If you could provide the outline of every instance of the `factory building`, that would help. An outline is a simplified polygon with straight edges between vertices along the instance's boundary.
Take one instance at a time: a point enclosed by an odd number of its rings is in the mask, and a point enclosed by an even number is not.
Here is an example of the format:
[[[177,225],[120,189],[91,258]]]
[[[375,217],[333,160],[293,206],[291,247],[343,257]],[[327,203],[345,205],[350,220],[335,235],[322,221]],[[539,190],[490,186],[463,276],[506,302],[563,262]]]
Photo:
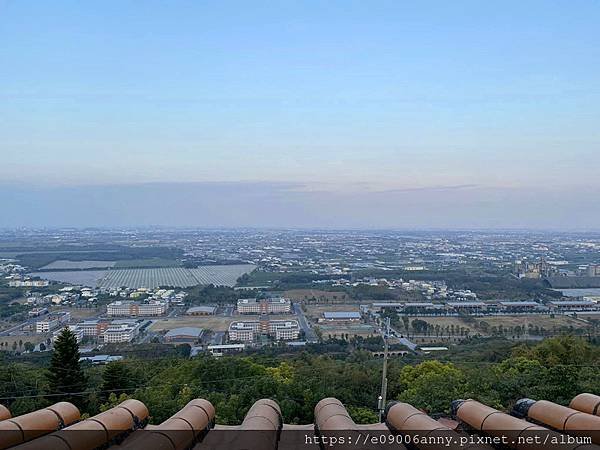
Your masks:
[[[501,311],[510,312],[533,312],[543,308],[543,306],[536,302],[532,301],[502,301],[498,303],[498,307]]]
[[[600,305],[594,301],[588,300],[569,300],[565,301],[552,301],[548,303],[551,309],[557,311],[591,311],[600,309]]]

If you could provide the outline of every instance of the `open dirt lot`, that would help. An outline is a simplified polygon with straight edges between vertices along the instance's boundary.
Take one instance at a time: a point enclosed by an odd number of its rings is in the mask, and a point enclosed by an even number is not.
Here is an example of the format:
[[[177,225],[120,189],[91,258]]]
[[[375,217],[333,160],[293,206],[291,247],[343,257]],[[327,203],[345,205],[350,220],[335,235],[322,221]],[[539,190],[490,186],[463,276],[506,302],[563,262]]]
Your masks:
[[[49,307],[50,312],[67,311],[71,313],[72,320],[75,321],[88,318],[97,316],[105,312],[105,308],[77,308],[67,307],[55,306],[50,308]]]
[[[232,321],[244,320],[251,321],[260,319],[258,315],[238,315],[234,317],[222,316],[184,316],[165,319],[161,319],[154,321],[150,328],[153,331],[169,330],[181,327],[196,327],[216,331],[226,331]],[[272,315],[270,319],[279,320],[294,319],[296,316],[284,315]]]

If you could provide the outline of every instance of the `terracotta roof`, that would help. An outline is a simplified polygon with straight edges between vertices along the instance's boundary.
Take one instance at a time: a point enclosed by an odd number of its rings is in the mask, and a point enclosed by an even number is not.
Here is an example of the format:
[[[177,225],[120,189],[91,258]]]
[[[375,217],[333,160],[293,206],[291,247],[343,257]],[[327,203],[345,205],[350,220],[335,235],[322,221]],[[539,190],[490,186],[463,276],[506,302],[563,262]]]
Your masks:
[[[401,450],[406,448],[425,449],[446,448],[451,449],[490,450],[494,448],[533,449],[554,448],[551,444],[523,444],[531,436],[554,439],[561,443],[557,448],[565,450],[600,450],[600,422],[600,397],[592,394],[580,394],[573,399],[567,407],[543,400],[521,399],[508,414],[474,400],[457,400],[452,403],[452,418],[434,419],[408,403],[390,402],[387,406],[383,423],[360,425],[356,424],[342,403],[334,398],[324,398],[314,408],[314,424],[298,425],[284,424],[280,407],[274,400],[260,399],[251,406],[241,424],[234,426],[218,425],[214,423],[215,409],[209,401],[202,399],[193,400],[167,420],[157,425],[148,425],[149,411],[141,401],[131,399],[95,416],[82,420],[78,408],[67,402],[61,402],[40,410],[12,418],[8,409],[0,405],[0,449],[11,448],[22,450],[50,449],[55,450],[91,450],[100,448],[158,450],[201,449],[249,449],[318,448],[319,439],[335,436],[352,439],[354,449],[389,448],[389,443],[394,442],[393,448]],[[500,448],[491,438],[509,439]],[[567,439],[567,436],[590,439],[588,443]],[[365,437],[377,437],[378,441],[367,441]],[[480,437],[489,439],[483,442]]]

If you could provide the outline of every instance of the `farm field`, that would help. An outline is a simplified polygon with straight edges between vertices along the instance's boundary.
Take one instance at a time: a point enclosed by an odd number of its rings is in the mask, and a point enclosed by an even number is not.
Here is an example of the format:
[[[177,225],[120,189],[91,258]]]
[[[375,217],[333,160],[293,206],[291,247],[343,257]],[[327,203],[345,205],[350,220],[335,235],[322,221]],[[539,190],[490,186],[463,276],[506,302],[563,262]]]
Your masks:
[[[102,269],[114,267],[116,263],[115,261],[103,261],[91,260],[77,261],[61,260],[57,260],[40,268],[39,270],[58,270],[97,269]]]
[[[124,286],[132,288],[156,288],[161,286],[186,287],[202,284],[209,284],[229,286],[234,286],[240,276],[255,269],[254,265],[240,265],[204,266],[192,269],[178,267],[162,268],[130,269],[94,270],[35,272],[29,275],[54,281],[100,288],[116,288]]]

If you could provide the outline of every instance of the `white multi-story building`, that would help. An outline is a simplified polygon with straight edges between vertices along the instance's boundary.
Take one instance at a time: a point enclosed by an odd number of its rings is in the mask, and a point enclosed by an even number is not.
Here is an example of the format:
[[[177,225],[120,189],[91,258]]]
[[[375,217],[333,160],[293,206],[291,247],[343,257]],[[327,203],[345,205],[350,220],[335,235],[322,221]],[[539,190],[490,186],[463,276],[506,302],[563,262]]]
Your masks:
[[[132,304],[135,302],[120,301],[116,301],[107,305],[107,315],[112,316],[126,316],[131,315],[132,309]]]
[[[291,312],[291,300],[279,297],[278,298],[258,299],[254,298],[238,300],[237,307],[238,313],[243,314],[283,314]]]
[[[245,322],[239,321],[233,322],[229,325],[228,333],[229,331],[229,339],[232,341],[253,341],[256,335],[259,328],[259,322],[255,321],[247,321]]]
[[[114,322],[109,325],[103,333],[102,336],[104,343],[120,343],[131,342],[135,337],[138,333],[139,329],[139,324],[132,322],[120,321],[118,322]]]
[[[84,336],[89,337],[98,337],[102,335],[109,325],[109,321],[95,320],[88,320],[90,321],[85,321],[78,324],[79,327],[82,331]]]
[[[298,339],[300,332],[300,328],[297,320],[278,320],[270,322],[270,334],[277,340],[294,340]]]
[[[257,321],[236,321],[231,323],[229,327],[229,339],[232,341],[253,341],[260,335],[267,335],[277,340],[293,340],[298,339],[300,332],[299,324],[297,320],[263,320]]]
[[[36,333],[47,333],[55,329],[61,325],[69,322],[71,317],[70,312],[62,312],[49,315],[43,319],[36,322]]]
[[[110,303],[107,307],[107,314],[110,316],[159,316],[165,314],[168,308],[167,302],[160,300],[151,300],[151,301],[143,303],[131,301],[117,301]]]

